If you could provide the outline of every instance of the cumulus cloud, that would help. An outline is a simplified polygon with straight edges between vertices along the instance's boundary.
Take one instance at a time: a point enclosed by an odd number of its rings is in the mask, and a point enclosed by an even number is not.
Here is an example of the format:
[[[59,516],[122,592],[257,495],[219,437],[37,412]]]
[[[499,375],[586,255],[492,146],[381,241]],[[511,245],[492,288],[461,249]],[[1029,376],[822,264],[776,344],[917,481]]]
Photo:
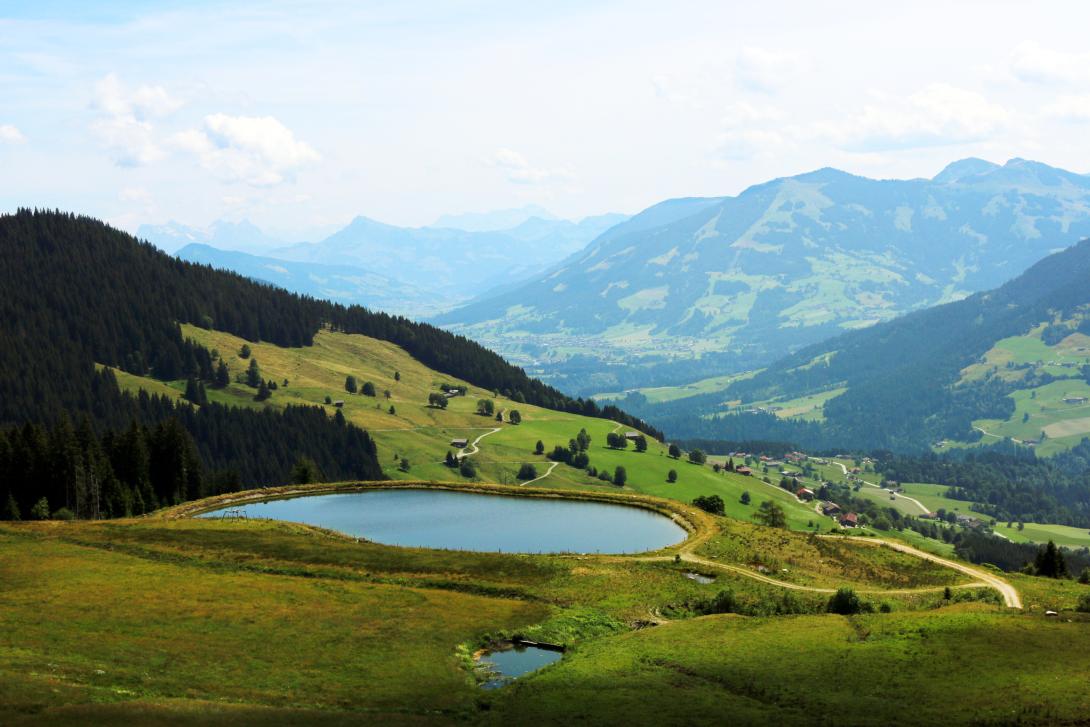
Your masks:
[[[272,116],[261,117],[231,116],[222,113],[206,116],[201,128],[184,131],[172,136],[171,143],[174,147],[196,155],[203,166],[227,181],[240,182],[260,187],[277,185],[289,178],[300,168],[321,158],[317,151],[307,143],[297,139],[291,130]]]
[[[6,143],[13,144],[25,142],[26,138],[16,126],[9,124],[0,124],[0,143]]]
[[[489,164],[502,170],[510,182],[529,185],[540,184],[552,181],[571,179],[573,175],[567,170],[548,169],[532,166],[523,155],[509,148],[500,148],[489,160]]]
[[[128,115],[142,121],[165,116],[179,109],[183,103],[169,95],[163,87],[143,85],[131,90],[125,87],[116,74],[110,73],[96,84],[95,107],[108,114],[114,116]]]
[[[772,51],[754,47],[741,49],[736,58],[735,67],[736,78],[742,86],[754,90],[767,92],[775,90],[787,84],[801,69],[801,56],[796,53]]]
[[[155,140],[152,120],[168,115],[181,107],[181,102],[171,96],[160,86],[143,85],[133,89],[127,88],[115,74],[109,74],[96,84],[93,107],[99,112],[99,116],[92,125],[92,129],[119,166],[141,166],[157,161],[166,155]]]
[[[839,123],[819,125],[820,131],[846,150],[860,152],[884,151],[975,142],[991,137],[1008,123],[1010,115],[1002,106],[992,103],[980,94],[944,84],[932,84],[903,100],[892,98],[883,99],[881,104],[868,104],[853,118]]]
[[[1045,107],[1042,112],[1045,117],[1071,122],[1090,122],[1090,96],[1061,96],[1057,101]]]
[[[1066,52],[1043,47],[1033,42],[1025,42],[1016,47],[1011,60],[1011,70],[1015,77],[1025,82],[1038,83],[1076,83],[1090,80],[1090,52]]]

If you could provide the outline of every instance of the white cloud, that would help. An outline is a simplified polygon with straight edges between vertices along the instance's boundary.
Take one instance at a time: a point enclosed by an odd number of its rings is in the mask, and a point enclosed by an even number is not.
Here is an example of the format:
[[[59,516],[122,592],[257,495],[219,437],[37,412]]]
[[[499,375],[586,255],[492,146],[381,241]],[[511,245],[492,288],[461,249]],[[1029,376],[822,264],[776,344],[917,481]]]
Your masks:
[[[25,142],[26,138],[16,126],[9,124],[0,124],[0,143],[8,143],[12,144]]]
[[[162,159],[165,155],[153,139],[153,127],[150,123],[137,121],[130,117],[107,117],[94,122],[91,127],[118,165],[124,167],[143,166]]]
[[[116,74],[110,73],[96,84],[95,107],[112,116],[130,116],[140,121],[165,116],[179,109],[183,105],[180,101],[170,96],[162,86],[154,86],[142,85],[132,90],[126,89]]]
[[[500,148],[489,161],[489,164],[503,170],[508,180],[514,183],[531,185],[544,183],[557,180],[570,180],[573,176],[571,172],[567,170],[546,169],[532,166],[522,154],[508,148]]]
[[[736,78],[741,85],[752,90],[768,92],[773,91],[789,83],[801,70],[802,60],[800,54],[787,52],[779,52],[748,46],[740,51],[735,62]]]
[[[155,140],[152,119],[163,117],[180,108],[181,102],[173,98],[160,86],[143,85],[131,90],[124,86],[118,77],[111,73],[97,83],[93,107],[100,112],[100,116],[92,125],[92,129],[120,166],[142,166],[162,159],[166,155]]]
[[[1010,116],[1006,109],[989,101],[980,94],[944,84],[932,84],[905,99],[883,98],[881,104],[869,104],[855,117],[839,123],[818,125],[819,131],[847,151],[870,152],[978,142],[989,138],[1009,123]]]
[[[1090,122],[1090,96],[1062,96],[1055,102],[1045,107],[1042,111],[1044,116],[1070,122]]]
[[[1079,82],[1090,80],[1090,52],[1072,53],[1042,47],[1034,42],[1025,42],[1016,47],[1011,60],[1011,72],[1019,79],[1026,82],[1041,83],[1056,83]]]
[[[305,142],[296,139],[292,131],[272,116],[261,117],[231,116],[222,113],[205,116],[203,128],[184,131],[174,135],[171,140],[173,146],[198,156],[202,165],[227,181],[241,182],[260,187],[273,186],[286,180],[298,169],[321,158],[317,151]]]

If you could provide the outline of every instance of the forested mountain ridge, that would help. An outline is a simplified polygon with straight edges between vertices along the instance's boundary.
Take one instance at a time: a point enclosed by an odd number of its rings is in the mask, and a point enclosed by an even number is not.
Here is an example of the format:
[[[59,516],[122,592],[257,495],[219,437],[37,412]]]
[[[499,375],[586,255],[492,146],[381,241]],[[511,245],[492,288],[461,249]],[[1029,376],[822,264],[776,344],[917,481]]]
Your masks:
[[[690,381],[703,376],[757,368],[805,345],[1002,284],[1045,256],[1090,235],[1090,177],[1015,158],[1002,166],[974,158],[953,163],[932,179],[874,180],[827,168],[750,187],[735,197],[669,201],[651,208],[607,232],[556,268],[510,291],[482,299],[435,319],[438,323],[470,336],[576,392],[593,392]]]
[[[300,458],[310,458],[328,478],[382,478],[370,437],[362,430],[311,407],[289,407],[281,412],[244,410],[211,403],[195,409],[164,397],[122,395],[111,371],[96,371],[96,364],[164,380],[192,378],[195,386],[214,386],[218,375],[216,353],[182,336],[179,322],[225,331],[246,339],[291,347],[308,346],[322,326],[396,343],[424,364],[530,403],[639,424],[618,410],[571,398],[534,380],[477,344],[427,325],[357,307],[346,307],[303,297],[229,273],[175,259],[96,220],[63,213],[24,210],[0,217],[0,390],[0,426],[18,426],[0,437],[0,509],[14,501],[15,514],[25,516],[47,490],[49,509],[79,507],[68,493],[60,503],[50,498],[75,481],[100,493],[106,479],[117,492],[109,505],[97,498],[96,511],[122,515],[223,489],[285,481]],[[175,464],[149,468],[148,450],[156,453],[155,461]]]
[[[734,382],[722,392],[636,409],[675,435],[739,440],[739,429],[753,436],[794,441],[809,447],[921,451],[944,439],[977,440],[983,435],[971,427],[977,419],[1006,420],[1016,408],[1011,393],[1027,389],[1032,395],[1053,384],[1075,390],[1084,386],[1085,370],[1074,364],[1089,355],[1078,337],[1090,334],[1090,239],[1043,259],[1017,278],[999,288],[812,345],[777,362],[751,378]],[[724,402],[732,401],[734,411],[756,402],[784,401],[840,388],[847,389],[824,403],[821,422],[784,420],[769,413],[728,415],[702,420],[693,414],[724,411]],[[1033,332],[1046,355],[1050,350],[1040,337],[1056,342],[1072,341],[1070,363],[1043,362],[1033,367],[1010,358],[992,361],[986,356],[999,342]],[[1026,423],[1033,427],[1030,412],[1026,412]],[[639,404],[631,398],[625,406]]]

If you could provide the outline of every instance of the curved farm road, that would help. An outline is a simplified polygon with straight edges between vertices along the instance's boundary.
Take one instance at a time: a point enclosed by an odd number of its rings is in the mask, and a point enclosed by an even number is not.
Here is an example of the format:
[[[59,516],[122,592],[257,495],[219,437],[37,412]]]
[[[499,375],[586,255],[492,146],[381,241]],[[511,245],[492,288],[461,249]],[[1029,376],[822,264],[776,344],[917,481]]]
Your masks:
[[[1004,580],[983,570],[922,551],[906,544],[873,538],[849,537],[851,541],[877,547],[883,546],[933,562],[971,577],[975,581],[956,585],[952,588],[965,588],[987,586],[999,592],[1007,607],[1022,609],[1022,603],[1019,593],[1013,586]],[[728,571],[765,583],[789,589],[819,593],[834,593],[836,589],[809,586],[787,582],[756,572],[746,567],[719,562],[697,555],[693,551],[714,535],[709,531],[686,542],[678,553],[682,561],[710,568]],[[858,592],[876,595],[887,594],[905,594],[942,591],[946,587],[925,587],[910,589],[866,589]],[[645,561],[672,561],[674,556],[630,556],[625,559]]]
[[[558,466],[559,462],[552,462],[549,467],[547,471],[543,474],[535,478],[519,484],[521,486],[525,486],[539,481],[550,475],[554,470]]]
[[[923,551],[903,543],[881,539],[851,537],[850,540],[885,546],[944,566],[975,578],[999,592],[1003,599],[1006,606],[1019,609],[1023,607],[1019,592],[1010,583],[984,570]]]
[[[997,439],[1002,439],[1007,438],[990,432],[989,432],[980,427],[974,426],[971,428],[979,432],[983,435]],[[1011,441],[1022,444],[1024,444],[1023,440],[1018,439],[1011,437]]]
[[[953,569],[977,579],[1000,593],[1007,607],[1022,609],[1022,602],[1018,591],[1010,584],[1004,580],[983,570],[932,554],[918,549],[903,543],[881,539],[863,538],[851,538],[855,541],[872,544],[881,544],[894,549],[944,566]],[[903,497],[915,503],[926,512],[930,511],[914,498]],[[847,468],[841,463],[833,461],[832,463],[840,468],[846,476]],[[864,484],[876,487],[873,483],[863,481]]]
[[[683,550],[680,554],[682,561],[699,565],[709,568],[728,571],[768,584],[792,590],[829,594],[835,593],[837,589],[822,587],[810,586],[779,580],[744,567],[731,564],[722,563],[699,556]],[[898,589],[859,589],[859,593],[875,595],[890,594],[906,594],[944,591],[945,586]],[[990,582],[986,582],[982,580],[950,586],[959,589],[994,585]],[[650,561],[669,561],[673,559],[669,556],[651,556],[631,558],[635,560]],[[995,580],[1010,588],[1017,600],[1017,593],[1006,582]],[[976,576],[975,572],[970,574]]]
[[[919,501],[906,495],[898,494],[897,497],[911,502],[920,508],[921,512],[925,514],[932,512]],[[832,464],[840,468],[845,476],[848,474],[846,466],[839,462],[831,461]],[[859,481],[865,485],[879,489],[883,489],[877,484],[860,479]]]
[[[485,437],[495,433],[501,431],[501,428],[494,428],[479,436],[466,448],[460,451],[457,455],[457,459],[461,459],[478,453],[480,451],[478,446],[481,440]]]

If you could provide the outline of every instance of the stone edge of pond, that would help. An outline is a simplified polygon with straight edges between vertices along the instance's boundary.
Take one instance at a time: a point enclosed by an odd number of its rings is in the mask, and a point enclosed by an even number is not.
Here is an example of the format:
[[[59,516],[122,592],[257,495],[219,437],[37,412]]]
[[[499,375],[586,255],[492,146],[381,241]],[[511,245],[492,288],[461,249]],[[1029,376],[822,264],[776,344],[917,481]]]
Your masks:
[[[639,494],[599,492],[477,483],[412,481],[356,481],[351,482],[277,486],[222,494],[155,511],[139,518],[145,520],[173,520],[189,518],[227,507],[307,496],[359,492],[384,489],[422,489],[455,491],[473,494],[485,494],[587,501],[636,507],[656,512],[669,518],[685,530],[688,536],[680,542],[651,552],[676,550],[703,536],[709,536],[715,532],[714,521],[707,513],[678,501]]]

